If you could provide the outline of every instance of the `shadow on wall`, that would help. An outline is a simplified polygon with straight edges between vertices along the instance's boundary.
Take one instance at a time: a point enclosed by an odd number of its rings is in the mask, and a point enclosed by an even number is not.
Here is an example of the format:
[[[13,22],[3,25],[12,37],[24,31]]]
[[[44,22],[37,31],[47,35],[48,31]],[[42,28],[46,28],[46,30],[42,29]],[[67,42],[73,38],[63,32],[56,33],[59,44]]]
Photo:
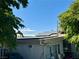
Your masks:
[[[19,53],[15,53],[14,52],[10,53],[7,53],[6,57],[7,56],[9,57],[6,59],[24,59]]]

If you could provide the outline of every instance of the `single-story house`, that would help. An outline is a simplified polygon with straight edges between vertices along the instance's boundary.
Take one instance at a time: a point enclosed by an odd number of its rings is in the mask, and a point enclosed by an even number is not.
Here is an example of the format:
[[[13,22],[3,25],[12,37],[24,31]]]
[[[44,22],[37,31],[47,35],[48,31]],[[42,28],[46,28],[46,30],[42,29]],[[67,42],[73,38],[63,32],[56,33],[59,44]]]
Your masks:
[[[25,59],[59,59],[63,57],[61,56],[60,58],[59,54],[63,55],[64,54],[63,51],[63,37],[61,36],[57,36],[57,33],[53,33],[52,35],[38,35],[34,37],[28,37],[18,38],[17,41],[19,43],[17,47],[16,48],[16,52],[20,53],[24,58]]]
[[[61,59],[65,56],[73,55],[72,56],[72,57],[77,59],[79,56],[78,50],[76,50],[75,46],[72,44],[71,44],[64,40],[63,35],[61,34],[56,33],[52,33],[46,34],[45,32],[45,36],[43,33],[42,35],[40,34],[36,36],[30,37],[18,37],[17,40],[18,45],[17,46],[15,50],[12,51],[19,53],[22,57],[23,56],[24,59]]]
[[[79,59],[79,55],[78,50],[77,51],[74,45],[75,44],[71,44],[69,43],[65,40],[64,40],[63,36],[65,36],[63,34],[53,33],[49,32],[51,33],[43,33],[38,35],[34,37],[28,37],[18,38],[17,41],[19,44],[16,48],[16,51],[20,53],[24,58],[25,59],[62,59],[62,57],[72,55],[72,57],[77,59],[78,57]]]

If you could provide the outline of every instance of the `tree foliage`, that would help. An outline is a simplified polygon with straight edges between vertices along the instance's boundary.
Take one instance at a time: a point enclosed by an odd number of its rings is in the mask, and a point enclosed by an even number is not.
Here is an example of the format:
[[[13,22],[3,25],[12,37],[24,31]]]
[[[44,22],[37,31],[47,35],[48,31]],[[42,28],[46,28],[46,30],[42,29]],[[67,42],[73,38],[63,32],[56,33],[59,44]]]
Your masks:
[[[72,3],[70,7],[69,6],[68,10],[59,15],[60,25],[63,30],[65,34],[65,39],[66,39],[70,42],[76,44],[78,47],[79,45],[79,0],[75,0],[74,3]]]
[[[24,27],[24,24],[23,26],[21,18],[17,17],[14,15],[12,10],[11,7],[17,7],[15,8],[19,9],[21,4],[23,7],[26,7],[28,3],[28,1],[26,0],[0,0],[0,44],[4,45],[11,48],[11,47],[15,47],[16,46],[16,42],[17,36],[15,30],[19,30],[20,27]]]
[[[11,6],[14,7],[16,7],[18,10],[21,4],[23,7],[26,7],[28,3],[28,0],[0,0],[0,8],[5,8],[3,9],[7,8],[6,9]]]

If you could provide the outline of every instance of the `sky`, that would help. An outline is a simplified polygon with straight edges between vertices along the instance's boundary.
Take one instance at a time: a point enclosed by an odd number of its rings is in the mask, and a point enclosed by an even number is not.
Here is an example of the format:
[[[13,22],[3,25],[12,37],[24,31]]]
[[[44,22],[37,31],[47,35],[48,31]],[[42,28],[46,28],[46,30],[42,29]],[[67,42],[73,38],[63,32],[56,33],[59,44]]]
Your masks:
[[[15,8],[13,8],[13,11],[15,15],[19,17],[23,20],[23,25],[24,23],[25,27],[24,29],[20,29],[24,34],[25,35],[29,35],[27,36],[32,35],[34,35],[38,33],[43,32],[49,31],[56,32],[57,30],[57,25],[58,15],[67,10],[71,4],[74,0],[29,0],[29,3],[27,8],[22,8],[22,7],[18,10]]]

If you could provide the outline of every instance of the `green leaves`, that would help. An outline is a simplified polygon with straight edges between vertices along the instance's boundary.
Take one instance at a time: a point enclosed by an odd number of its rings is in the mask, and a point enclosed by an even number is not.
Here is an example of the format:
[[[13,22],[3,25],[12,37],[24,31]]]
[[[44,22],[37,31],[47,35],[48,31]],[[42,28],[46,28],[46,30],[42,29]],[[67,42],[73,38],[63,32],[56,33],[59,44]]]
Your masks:
[[[23,7],[26,7],[28,3],[28,0],[0,0],[0,7],[5,8],[12,7],[16,7],[18,10],[20,7],[21,4]]]
[[[3,47],[4,46],[10,48],[16,47],[16,41],[17,37],[16,32],[15,30],[19,30],[19,28],[23,28],[24,26],[22,23],[22,19],[18,17],[16,17],[13,13],[12,9],[9,7],[13,7],[12,6],[17,8],[18,9],[19,9],[21,4],[23,7],[26,7],[28,3],[28,1],[26,0],[0,0],[0,45],[1,43]]]
[[[78,44],[79,42],[79,1],[77,0],[75,1],[74,2],[70,7],[68,10],[61,14],[60,14],[59,18],[60,22],[60,26],[62,27],[64,32],[65,32],[65,39],[66,39],[70,42],[76,44]]]
[[[6,11],[8,12],[4,12],[4,13],[0,15],[1,16],[3,17],[0,17],[0,30],[1,28],[0,33],[0,43],[5,43],[6,45],[6,46],[10,47],[14,47],[16,44],[16,33],[14,29],[17,29],[18,31],[19,27],[23,27],[25,26],[20,26],[21,24],[21,20],[20,22],[19,18],[15,17],[12,13],[11,11]],[[8,13],[8,15],[4,14],[7,13]]]

